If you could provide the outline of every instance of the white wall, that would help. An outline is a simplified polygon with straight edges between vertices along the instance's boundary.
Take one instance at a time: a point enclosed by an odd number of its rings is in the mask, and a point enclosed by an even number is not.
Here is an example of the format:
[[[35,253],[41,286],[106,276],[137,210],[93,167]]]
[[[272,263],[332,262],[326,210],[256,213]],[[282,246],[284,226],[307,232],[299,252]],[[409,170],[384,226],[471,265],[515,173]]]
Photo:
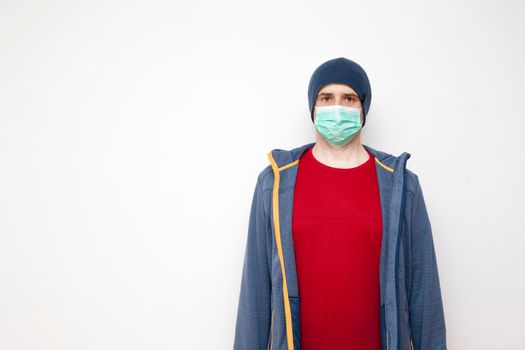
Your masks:
[[[314,140],[314,129],[308,115],[306,91],[311,72],[327,59],[344,56],[359,62],[369,74],[374,95],[362,142],[398,156],[403,150],[412,154],[407,166],[420,176],[432,223],[441,279],[450,349],[519,349],[525,342],[525,231],[524,102],[525,4],[521,1],[335,1],[329,2],[237,1],[2,1],[0,5],[0,349],[232,349],[250,202],[258,172],[267,165],[266,153],[274,148],[292,148]]]

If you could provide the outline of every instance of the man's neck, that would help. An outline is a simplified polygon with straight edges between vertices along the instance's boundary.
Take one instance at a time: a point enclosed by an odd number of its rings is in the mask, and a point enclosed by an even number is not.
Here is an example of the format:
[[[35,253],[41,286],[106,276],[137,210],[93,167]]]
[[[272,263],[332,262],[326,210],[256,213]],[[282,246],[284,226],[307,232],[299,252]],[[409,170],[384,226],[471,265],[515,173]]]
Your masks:
[[[334,146],[327,142],[317,131],[316,136],[316,142],[312,150],[314,156],[317,160],[325,165],[337,168],[352,168],[361,165],[369,159],[369,155],[365,148],[362,145],[360,141],[360,133],[350,142],[343,146]]]

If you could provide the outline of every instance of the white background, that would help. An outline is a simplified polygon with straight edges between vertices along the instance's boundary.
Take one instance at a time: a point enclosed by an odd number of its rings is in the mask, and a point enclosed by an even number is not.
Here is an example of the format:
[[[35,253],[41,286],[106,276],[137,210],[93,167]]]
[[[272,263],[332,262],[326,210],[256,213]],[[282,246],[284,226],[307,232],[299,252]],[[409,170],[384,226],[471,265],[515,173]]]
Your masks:
[[[232,349],[251,198],[258,174],[268,163],[266,155],[273,148],[289,149],[314,140],[314,129],[308,115],[307,87],[312,71],[325,60],[343,56],[360,63],[369,75],[374,95],[361,142],[395,155],[407,150],[412,156],[406,165],[420,177],[433,229],[446,317],[449,349],[522,349],[525,345],[525,218],[524,158],[525,4],[521,1],[284,1],[0,1],[0,349]]]

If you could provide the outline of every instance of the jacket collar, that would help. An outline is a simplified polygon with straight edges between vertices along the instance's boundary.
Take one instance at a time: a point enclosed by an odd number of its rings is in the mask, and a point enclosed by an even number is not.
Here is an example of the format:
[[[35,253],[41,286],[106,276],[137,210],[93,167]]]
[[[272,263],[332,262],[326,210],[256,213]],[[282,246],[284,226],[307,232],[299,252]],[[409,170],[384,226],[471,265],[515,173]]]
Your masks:
[[[411,154],[403,151],[401,155],[397,156],[378,150],[366,144],[362,144],[364,148],[368,150],[375,158],[377,163],[387,170],[393,172],[400,165],[404,167],[408,158],[410,158]],[[285,166],[298,160],[307,149],[315,145],[315,142],[311,142],[289,150],[279,149],[274,149],[270,152],[274,159],[278,168]]]

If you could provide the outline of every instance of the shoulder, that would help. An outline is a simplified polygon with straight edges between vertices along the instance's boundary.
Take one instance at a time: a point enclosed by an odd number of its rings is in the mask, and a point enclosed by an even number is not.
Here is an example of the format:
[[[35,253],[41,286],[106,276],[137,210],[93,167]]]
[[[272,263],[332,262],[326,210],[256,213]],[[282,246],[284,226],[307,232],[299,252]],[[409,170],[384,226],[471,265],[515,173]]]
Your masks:
[[[407,191],[414,195],[419,191],[420,186],[419,179],[418,175],[411,170],[407,168],[405,170],[405,191]]]
[[[261,190],[263,191],[270,190],[273,188],[274,175],[271,165],[268,165],[262,169],[259,173],[257,179],[258,185],[261,186]]]

